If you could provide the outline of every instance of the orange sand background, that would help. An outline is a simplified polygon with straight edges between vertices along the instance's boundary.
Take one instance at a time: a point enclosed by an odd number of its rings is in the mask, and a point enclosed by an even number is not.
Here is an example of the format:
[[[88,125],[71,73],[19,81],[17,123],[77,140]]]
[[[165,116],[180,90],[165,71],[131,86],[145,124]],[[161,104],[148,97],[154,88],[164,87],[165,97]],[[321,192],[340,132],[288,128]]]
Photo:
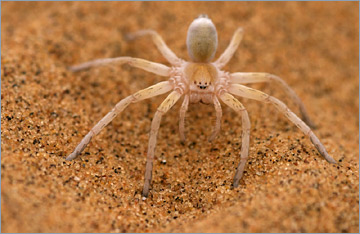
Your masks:
[[[359,227],[359,135],[358,30],[359,4],[355,2],[118,2],[92,3],[88,2],[2,2],[1,47],[1,99],[1,222],[2,232],[262,232],[359,232]],[[127,43],[124,38],[125,33],[148,28],[156,29],[175,53],[180,57],[188,59],[185,42],[187,27],[199,13],[208,13],[217,27],[219,38],[217,57],[223,52],[237,26],[245,27],[245,36],[235,56],[225,68],[229,71],[263,71],[279,75],[292,87],[301,98],[318,127],[315,131],[329,152],[340,164],[332,166],[322,158],[308,139],[272,107],[253,101],[241,99],[248,110],[252,126],[249,158],[245,173],[238,189],[230,189],[241,147],[241,117],[223,105],[222,132],[212,144],[206,141],[213,127],[215,115],[213,107],[204,105],[190,106],[186,122],[187,142],[181,145],[178,134],[179,102],[163,119],[159,135],[150,197],[145,201],[141,201],[141,195],[149,129],[154,112],[165,96],[158,97],[131,105],[96,137],[92,141],[79,158],[68,163],[64,160],[82,138],[118,101],[134,92],[165,79],[125,65],[99,68],[74,74],[66,70],[66,66],[102,57],[127,56],[139,57],[167,64],[148,37]],[[285,101],[298,114],[296,107],[276,85],[251,85]]]

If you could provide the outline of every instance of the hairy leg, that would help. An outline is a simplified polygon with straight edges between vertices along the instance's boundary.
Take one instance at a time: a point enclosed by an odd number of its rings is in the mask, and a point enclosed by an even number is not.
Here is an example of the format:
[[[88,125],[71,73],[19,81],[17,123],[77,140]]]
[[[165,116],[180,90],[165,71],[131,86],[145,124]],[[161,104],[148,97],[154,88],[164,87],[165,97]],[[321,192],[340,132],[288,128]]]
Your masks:
[[[235,176],[234,175],[233,185],[234,187],[238,187],[240,179],[242,178],[245,166],[248,156],[249,149],[250,131],[250,122],[247,111],[246,110],[244,106],[235,98],[230,94],[228,93],[223,93],[220,97],[223,102],[234,110],[242,115],[242,142],[240,158],[240,162],[238,165]]]
[[[161,104],[158,108],[156,112],[152,121],[150,133],[148,149],[146,165],[144,183],[143,191],[142,193],[144,197],[147,197],[149,192],[150,185],[152,177],[152,171],[156,144],[158,131],[159,129],[162,116],[164,114],[176,103],[181,96],[181,94],[177,91],[173,91],[173,92],[168,95],[168,96]]]
[[[310,127],[315,128],[315,125],[311,120],[308,114],[304,105],[301,100],[291,88],[284,80],[277,76],[271,74],[265,73],[248,73],[239,72],[230,74],[231,78],[230,83],[239,84],[260,83],[258,82],[275,82],[281,86],[288,94],[296,104],[299,107],[302,118]]]
[[[213,101],[216,113],[216,122],[215,127],[211,135],[208,140],[209,141],[213,141],[218,134],[220,130],[221,126],[222,111],[220,102],[216,96],[213,96]]]
[[[127,39],[129,40],[133,40],[139,37],[149,35],[151,36],[154,43],[163,56],[172,64],[174,65],[178,65],[181,61],[175,54],[175,53],[170,50],[162,38],[156,31],[152,30],[140,30],[138,31],[133,33],[127,34]]]
[[[182,104],[180,111],[179,128],[180,139],[183,143],[185,140],[185,126],[184,128],[185,122],[185,115],[188,108],[189,101],[189,97],[190,96],[186,95]]]
[[[125,98],[116,104],[114,108],[97,123],[90,131],[81,141],[75,149],[65,160],[71,160],[77,157],[84,149],[88,145],[92,138],[96,135],[107,125],[120,113],[131,103],[132,103],[149,98],[159,95],[163,94],[172,90],[173,88],[170,82],[164,81],[137,92],[136,93]]]
[[[121,64],[127,64],[131,66],[136,67],[155,74],[162,76],[169,76],[170,74],[171,68],[162,64],[153,62],[138,58],[126,57],[118,57],[116,58],[108,58],[98,59],[73,66],[69,67],[71,71],[75,72],[99,66],[112,64],[116,63]]]
[[[229,61],[230,60],[237,49],[243,37],[243,30],[242,28],[238,28],[235,32],[233,36],[229,45],[223,53],[215,62],[215,64],[219,69],[225,66]]]
[[[312,131],[309,126],[308,126],[297,116],[281,101],[269,95],[258,90],[253,89],[242,85],[237,84],[233,84],[229,86],[228,91],[233,94],[243,97],[260,101],[273,104],[279,111],[283,114],[292,122],[306,135],[310,137],[310,139],[315,146],[319,152],[328,162],[333,163],[337,163],[327,152],[325,148],[320,141]]]

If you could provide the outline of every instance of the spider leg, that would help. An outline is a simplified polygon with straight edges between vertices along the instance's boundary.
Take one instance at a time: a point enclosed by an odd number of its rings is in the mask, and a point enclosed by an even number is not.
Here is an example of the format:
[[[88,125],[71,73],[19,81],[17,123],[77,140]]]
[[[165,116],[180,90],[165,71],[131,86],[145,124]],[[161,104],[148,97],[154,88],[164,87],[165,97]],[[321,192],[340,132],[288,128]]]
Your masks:
[[[313,128],[315,128],[315,124],[311,120],[308,114],[304,105],[301,100],[293,90],[284,80],[277,76],[271,74],[265,73],[248,73],[236,72],[238,73],[234,73],[230,74],[230,83],[239,84],[259,83],[260,82],[271,82],[273,81],[280,85],[284,89],[297,105],[299,107],[302,118],[306,124]]]
[[[98,59],[87,62],[77,65],[69,67],[69,70],[75,72],[87,69],[93,67],[112,64],[116,63],[121,64],[127,64],[131,66],[136,67],[155,74],[162,76],[169,76],[171,69],[171,68],[162,64],[153,62],[146,60],[138,58],[126,57],[118,57],[114,58],[108,58]]]
[[[220,102],[219,101],[216,96],[213,96],[213,100],[216,113],[216,122],[215,127],[211,135],[208,140],[209,141],[213,141],[218,134],[220,130],[221,126],[222,111]]]
[[[139,37],[150,35],[154,43],[158,49],[161,53],[168,61],[169,62],[174,65],[178,65],[181,60],[181,59],[178,58],[172,50],[168,48],[168,47],[162,38],[156,31],[152,30],[139,30],[139,31],[132,33],[127,34],[126,36],[128,40],[133,40]]]
[[[71,160],[77,157],[84,149],[88,145],[92,138],[96,135],[107,125],[120,113],[131,103],[134,103],[146,99],[163,94],[172,90],[173,88],[170,82],[164,81],[139,91],[123,99],[115,105],[115,107],[97,123],[81,141],[75,149],[65,160]]]
[[[150,185],[152,177],[152,172],[154,157],[157,138],[157,134],[159,129],[162,116],[163,115],[175,104],[182,95],[177,91],[172,91],[168,96],[161,104],[158,108],[156,112],[152,121],[149,140],[147,158],[146,165],[143,191],[142,193],[144,197],[147,197],[149,192]]]
[[[312,131],[309,126],[305,123],[297,116],[281,101],[269,95],[258,90],[253,89],[239,84],[231,84],[228,89],[229,92],[238,96],[273,104],[279,111],[283,114],[301,130],[305,135],[309,136],[311,141],[320,153],[328,162],[333,163],[337,163],[327,152],[325,148],[317,137]]]
[[[182,104],[180,111],[179,126],[179,131],[181,143],[185,141],[185,132],[184,134],[185,126],[184,128],[185,122],[185,115],[188,108],[189,102],[189,97],[190,96],[186,95]]]
[[[225,92],[220,97],[221,100],[235,111],[242,114],[242,144],[241,148],[240,161],[237,168],[236,173],[234,177],[233,184],[234,187],[238,187],[240,179],[242,178],[245,166],[248,156],[249,149],[250,131],[250,122],[249,118],[248,113],[243,105],[235,98],[230,94]]]
[[[230,60],[237,49],[243,37],[243,30],[242,28],[238,28],[235,32],[233,36],[229,45],[223,53],[215,62],[215,64],[219,69],[225,66],[229,61]]]

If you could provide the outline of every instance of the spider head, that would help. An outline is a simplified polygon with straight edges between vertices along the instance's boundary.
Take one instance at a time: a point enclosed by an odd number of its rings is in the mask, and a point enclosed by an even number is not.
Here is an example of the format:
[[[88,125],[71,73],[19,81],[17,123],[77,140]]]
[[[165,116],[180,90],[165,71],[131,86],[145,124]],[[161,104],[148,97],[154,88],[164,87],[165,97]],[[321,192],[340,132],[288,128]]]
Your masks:
[[[215,26],[211,20],[210,20],[206,14],[202,14],[197,18],[193,21],[189,27],[187,35],[187,47],[190,58],[194,62],[206,63],[211,61],[215,54],[217,47],[218,41],[217,36],[217,32]]]
[[[188,63],[185,69],[185,73],[188,80],[190,84],[190,89],[191,91],[204,92],[212,92],[214,88],[214,86],[213,86],[217,76],[217,70],[212,64],[200,63]]]

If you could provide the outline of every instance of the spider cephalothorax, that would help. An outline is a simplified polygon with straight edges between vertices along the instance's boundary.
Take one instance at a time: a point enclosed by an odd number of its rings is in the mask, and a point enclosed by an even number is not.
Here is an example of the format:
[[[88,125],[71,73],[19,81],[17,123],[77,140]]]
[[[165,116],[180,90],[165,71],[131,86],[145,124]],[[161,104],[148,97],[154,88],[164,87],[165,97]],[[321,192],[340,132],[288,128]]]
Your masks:
[[[214,104],[216,115],[216,122],[213,132],[209,138],[210,142],[216,137],[220,130],[222,111],[219,99],[242,116],[242,144],[239,163],[233,182],[233,186],[237,187],[243,174],[249,150],[250,122],[246,109],[233,95],[272,104],[301,130],[304,134],[308,136],[321,155],[330,163],[337,163],[326,151],[325,148],[309,127],[313,125],[309,118],[302,102],[290,87],[279,77],[266,73],[229,73],[222,70],[223,66],[230,60],[238,47],[243,36],[243,30],[240,28],[236,30],[228,47],[224,52],[215,62],[211,62],[217,49],[217,34],[215,26],[206,15],[200,15],[189,27],[187,39],[187,47],[191,61],[185,61],[177,57],[166,45],[161,37],[154,30],[142,30],[130,35],[129,40],[141,36],[150,35],[163,56],[169,61],[171,67],[137,58],[121,57],[95,60],[69,68],[73,71],[77,71],[92,67],[114,63],[126,63],[132,66],[137,67],[161,76],[169,77],[168,81],[164,81],[142,90],[121,100],[108,114],[95,125],[74,150],[66,159],[71,160],[80,154],[90,141],[97,134],[130,104],[172,91],[158,108],[152,121],[149,140],[143,192],[143,196],[148,197],[152,175],[152,171],[155,152],[156,139],[162,116],[183,96],[184,98],[180,111],[179,131],[181,140],[185,141],[184,126],[185,114],[188,108],[189,103],[195,103]],[[303,121],[298,117],[281,101],[260,91],[243,85],[257,82],[275,82],[286,91],[299,107]]]

